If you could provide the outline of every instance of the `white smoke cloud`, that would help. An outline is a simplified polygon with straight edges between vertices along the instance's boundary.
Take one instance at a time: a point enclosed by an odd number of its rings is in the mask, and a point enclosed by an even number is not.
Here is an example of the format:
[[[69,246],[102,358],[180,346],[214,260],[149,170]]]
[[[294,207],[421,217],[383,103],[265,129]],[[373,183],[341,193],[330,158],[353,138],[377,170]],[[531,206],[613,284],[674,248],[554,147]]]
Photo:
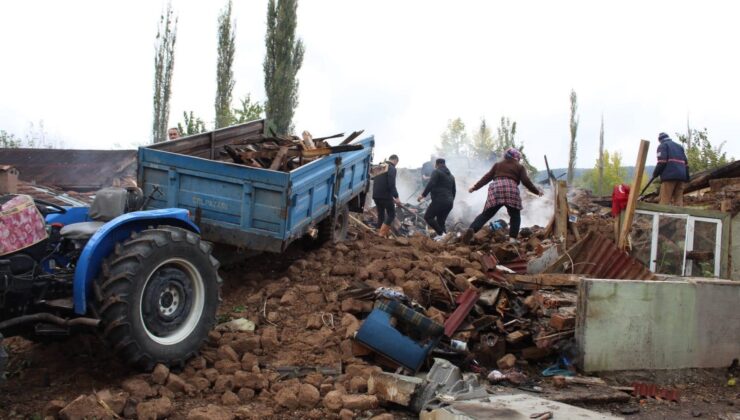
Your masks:
[[[487,197],[487,185],[472,193],[467,192],[491,167],[492,163],[466,158],[456,158],[447,160],[447,166],[455,177],[457,192],[453,209],[448,219],[448,224],[460,223],[465,227],[469,226],[477,215],[483,211]],[[545,186],[543,198],[536,196],[520,185],[520,189],[523,205],[521,226],[547,226],[554,213],[554,206],[552,190]],[[400,199],[405,203],[418,204],[416,199],[422,193],[421,182],[421,169],[398,168],[397,187]],[[509,217],[505,209],[501,209],[490,221],[501,219],[509,223]]]

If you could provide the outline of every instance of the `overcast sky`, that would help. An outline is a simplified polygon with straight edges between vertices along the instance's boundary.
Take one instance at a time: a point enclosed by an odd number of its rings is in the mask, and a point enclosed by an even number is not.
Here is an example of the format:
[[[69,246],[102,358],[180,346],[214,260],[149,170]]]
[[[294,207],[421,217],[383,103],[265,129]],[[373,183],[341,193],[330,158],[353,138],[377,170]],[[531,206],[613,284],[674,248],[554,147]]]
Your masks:
[[[472,132],[484,116],[494,126],[503,114],[518,122],[518,135],[535,166],[544,167],[542,155],[547,154],[552,166],[567,166],[569,131],[569,92],[575,88],[579,98],[578,167],[592,167],[597,155],[600,117],[604,114],[606,149],[622,151],[625,165],[633,165],[640,138],[651,140],[649,164],[654,163],[658,132],[685,132],[688,116],[694,128],[707,128],[713,142],[727,141],[725,148],[733,157],[740,157],[740,70],[738,8],[733,2],[629,1],[612,2],[590,1],[400,1],[302,0],[298,10],[298,32],[307,49],[300,74],[300,102],[294,122],[297,130],[310,130],[315,136],[363,128],[376,136],[376,159],[397,152],[403,166],[419,166],[432,152],[449,119],[460,116]],[[0,1],[0,128],[24,136],[29,122],[42,120],[51,137],[63,139],[66,147],[91,148],[133,147],[148,142],[151,133],[154,39],[163,1]],[[170,120],[174,126],[188,109],[212,123],[215,86],[217,16],[225,1],[173,0],[173,7],[179,18]],[[255,99],[264,100],[263,71],[266,0],[234,1],[236,22],[235,100],[249,91]]]

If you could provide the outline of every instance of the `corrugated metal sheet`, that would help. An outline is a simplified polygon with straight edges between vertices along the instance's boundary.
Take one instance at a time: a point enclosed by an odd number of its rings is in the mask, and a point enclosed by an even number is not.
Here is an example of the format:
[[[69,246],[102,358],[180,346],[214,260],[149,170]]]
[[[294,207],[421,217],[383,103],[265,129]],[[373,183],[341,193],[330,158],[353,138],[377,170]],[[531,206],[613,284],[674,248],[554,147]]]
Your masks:
[[[528,261],[521,258],[517,259],[506,263],[500,264],[512,270],[518,274],[527,274]]]
[[[20,148],[14,149],[0,148],[0,164],[14,166],[19,172],[19,179],[31,183],[56,187],[63,190],[86,191],[95,191],[101,188],[115,185],[126,181],[135,182],[137,154],[137,150],[85,150],[63,149],[34,149]]]
[[[77,193],[60,191],[43,185],[35,185],[20,181],[19,180],[17,188],[17,193],[31,196],[32,198],[46,201],[50,203],[62,206],[89,206],[92,201],[92,194]]]
[[[626,252],[619,250],[613,242],[604,236],[591,231],[586,237],[572,247],[552,265],[544,273],[559,273],[580,274],[591,278],[614,279],[655,280],[656,276],[641,263],[632,257]]]

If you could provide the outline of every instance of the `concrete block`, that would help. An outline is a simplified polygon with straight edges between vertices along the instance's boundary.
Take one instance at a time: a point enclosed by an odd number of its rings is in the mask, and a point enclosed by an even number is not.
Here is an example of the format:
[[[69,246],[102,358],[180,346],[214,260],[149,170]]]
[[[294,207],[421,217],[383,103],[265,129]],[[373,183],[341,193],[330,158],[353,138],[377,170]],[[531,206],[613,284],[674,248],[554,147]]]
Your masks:
[[[686,278],[680,280],[650,281],[583,279],[579,287],[576,329],[576,341],[579,352],[579,365],[585,372],[625,370],[697,368],[717,368],[729,366],[733,359],[740,357],[740,282],[706,279]]]
[[[376,395],[381,402],[391,402],[405,406],[409,406],[415,394],[424,381],[423,379],[415,377],[388,373],[384,372],[374,372],[370,377],[367,383],[368,387],[368,393],[372,395]]]

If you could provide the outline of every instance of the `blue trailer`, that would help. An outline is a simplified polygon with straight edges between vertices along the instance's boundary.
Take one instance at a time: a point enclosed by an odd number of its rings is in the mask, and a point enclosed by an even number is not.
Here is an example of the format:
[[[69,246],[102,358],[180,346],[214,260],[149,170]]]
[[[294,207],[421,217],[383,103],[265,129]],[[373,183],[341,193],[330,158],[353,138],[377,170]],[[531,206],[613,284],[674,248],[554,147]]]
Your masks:
[[[320,240],[341,240],[346,234],[348,211],[362,211],[370,178],[369,173],[374,143],[373,136],[353,143],[364,146],[360,150],[334,154],[320,158],[287,172],[245,166],[219,159],[224,146],[265,133],[266,127],[264,119],[243,124],[140,148],[138,159],[138,184],[149,198],[145,209],[179,208],[189,210],[204,239],[211,242],[230,245],[252,251],[282,252],[292,242],[317,229]]]
[[[90,207],[66,208],[21,195],[0,195],[0,221],[5,239],[0,248],[0,381],[7,356],[2,349],[3,336],[23,335],[27,337],[65,335],[80,329],[95,329],[127,363],[150,371],[157,363],[180,367],[196,353],[215,322],[220,293],[219,262],[211,255],[213,243],[227,244],[249,250],[280,252],[297,239],[316,231],[317,242],[342,240],[346,234],[349,210],[361,211],[369,184],[369,171],[374,141],[372,137],[359,141],[360,149],[318,158],[286,172],[244,166],[219,160],[222,148],[265,133],[264,119],[138,149],[138,188],[107,188],[99,191]],[[29,232],[14,237],[13,232]]]

